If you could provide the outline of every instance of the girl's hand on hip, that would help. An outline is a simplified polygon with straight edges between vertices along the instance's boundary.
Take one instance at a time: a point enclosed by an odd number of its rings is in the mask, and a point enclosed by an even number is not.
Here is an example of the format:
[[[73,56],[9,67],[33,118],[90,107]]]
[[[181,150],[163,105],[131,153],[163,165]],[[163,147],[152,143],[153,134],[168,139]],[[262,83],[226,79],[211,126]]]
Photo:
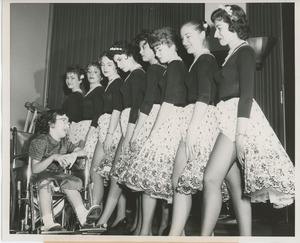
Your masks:
[[[106,154],[110,149],[112,145],[112,138],[113,138],[111,134],[107,134],[103,144],[104,150]]]

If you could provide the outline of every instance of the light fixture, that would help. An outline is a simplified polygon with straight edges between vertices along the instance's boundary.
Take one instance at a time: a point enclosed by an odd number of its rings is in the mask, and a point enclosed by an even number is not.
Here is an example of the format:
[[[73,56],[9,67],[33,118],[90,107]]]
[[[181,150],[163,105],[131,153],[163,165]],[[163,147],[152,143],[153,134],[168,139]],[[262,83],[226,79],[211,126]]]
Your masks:
[[[265,59],[271,52],[274,47],[276,42],[276,38],[271,36],[267,37],[256,37],[250,38],[247,40],[249,44],[254,50],[256,54],[256,70],[261,70],[263,67],[263,62]]]

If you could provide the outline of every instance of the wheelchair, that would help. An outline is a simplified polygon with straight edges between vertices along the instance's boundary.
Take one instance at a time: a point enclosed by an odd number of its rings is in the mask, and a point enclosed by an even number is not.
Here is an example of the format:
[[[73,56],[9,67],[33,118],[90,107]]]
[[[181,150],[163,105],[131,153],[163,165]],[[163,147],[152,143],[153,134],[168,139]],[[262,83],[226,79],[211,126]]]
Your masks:
[[[36,185],[32,182],[31,159],[28,155],[29,143],[35,136],[34,134],[21,131],[19,131],[15,128],[12,128],[12,138],[13,143],[12,147],[11,164],[10,172],[11,174],[11,180],[10,204],[11,208],[10,213],[10,232],[19,234],[22,233],[29,234],[33,233],[38,234],[43,231],[39,206],[39,199]],[[55,219],[68,231],[74,232],[78,228],[77,219],[66,197],[66,195],[58,191],[53,194],[53,214]],[[73,174],[81,179],[85,183],[81,192],[84,204],[88,209],[91,205],[92,199],[90,198],[89,173],[89,167],[87,162],[84,170],[76,168],[76,163],[75,161],[74,168],[64,172]],[[82,160],[86,158],[78,158]]]
[[[29,104],[25,104],[25,107],[31,112],[33,111],[31,122],[27,123],[28,113],[24,130],[30,130],[30,132],[26,131],[21,131],[14,127],[11,130],[10,179],[10,233],[21,234],[36,234],[43,233],[42,220],[40,213],[38,192],[37,187],[32,181],[33,175],[31,168],[32,161],[28,154],[30,141],[35,138],[34,129],[34,125],[37,115],[34,118],[34,113],[39,114],[41,112],[34,109]],[[74,232],[78,229],[79,225],[73,209],[64,194],[59,191],[55,191],[53,195],[52,210],[55,221],[60,222],[63,227],[69,232]],[[81,191],[83,201],[86,207],[90,209],[92,200],[90,196],[89,173],[89,167],[86,158],[77,158],[80,160],[84,160],[86,161],[84,169],[77,168],[76,161],[71,169],[64,172],[73,174],[81,179],[84,185]]]

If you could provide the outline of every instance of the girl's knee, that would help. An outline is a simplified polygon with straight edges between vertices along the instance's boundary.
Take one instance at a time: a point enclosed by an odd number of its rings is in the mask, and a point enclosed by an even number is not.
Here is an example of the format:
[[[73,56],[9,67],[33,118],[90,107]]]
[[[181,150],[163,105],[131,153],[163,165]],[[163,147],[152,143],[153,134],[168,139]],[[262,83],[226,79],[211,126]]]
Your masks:
[[[204,174],[203,183],[203,187],[206,188],[215,187],[219,187],[221,188],[222,181],[218,178],[216,178],[216,176],[212,174]]]
[[[92,173],[94,174],[91,174],[91,182],[94,183],[99,184],[100,183],[104,183],[103,178],[102,176],[96,173]]]
[[[100,177],[100,176],[96,171],[95,169],[91,168],[90,171],[90,176],[92,180],[96,178]]]

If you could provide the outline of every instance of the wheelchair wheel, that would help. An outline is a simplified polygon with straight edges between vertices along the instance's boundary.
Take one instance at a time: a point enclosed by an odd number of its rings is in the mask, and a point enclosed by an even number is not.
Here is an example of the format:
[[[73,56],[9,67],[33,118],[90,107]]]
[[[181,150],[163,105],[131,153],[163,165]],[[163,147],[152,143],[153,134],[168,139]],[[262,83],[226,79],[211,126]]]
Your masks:
[[[13,169],[11,167],[10,172],[10,232],[12,233],[16,231],[18,223],[16,222],[18,221],[16,216],[17,204],[17,185],[16,176]]]
[[[26,188],[24,188],[25,183],[24,170],[23,168],[19,168],[15,169],[12,168],[10,171],[10,232],[12,233],[16,233],[22,230],[22,221],[24,218],[25,211],[25,207],[26,203],[24,199],[26,191]]]

